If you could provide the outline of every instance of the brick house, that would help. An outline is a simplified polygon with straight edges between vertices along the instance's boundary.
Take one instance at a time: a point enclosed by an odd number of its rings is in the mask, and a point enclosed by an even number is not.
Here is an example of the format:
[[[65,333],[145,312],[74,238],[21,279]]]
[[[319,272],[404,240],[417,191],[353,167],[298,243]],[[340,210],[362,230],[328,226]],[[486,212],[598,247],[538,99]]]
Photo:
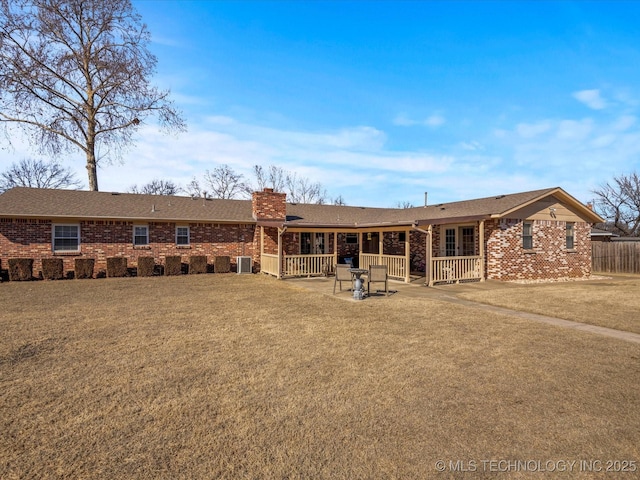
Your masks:
[[[235,200],[45,189],[14,188],[0,195],[0,261],[3,267],[9,258],[34,258],[34,272],[40,270],[42,258],[61,257],[66,270],[72,270],[75,258],[95,258],[97,271],[105,269],[107,257],[126,257],[130,266],[135,267],[139,256],[153,256],[160,265],[167,256],[230,256],[234,267],[236,256],[252,257],[255,270],[281,277],[329,274],[335,264],[349,258],[365,269],[372,264],[387,264],[391,277],[408,282],[411,272],[424,274],[428,283],[490,279],[505,280],[579,278],[588,277],[591,271],[591,226],[603,219],[559,187],[472,200],[404,209],[397,209],[287,203],[285,194],[268,189],[254,193],[251,200]]]

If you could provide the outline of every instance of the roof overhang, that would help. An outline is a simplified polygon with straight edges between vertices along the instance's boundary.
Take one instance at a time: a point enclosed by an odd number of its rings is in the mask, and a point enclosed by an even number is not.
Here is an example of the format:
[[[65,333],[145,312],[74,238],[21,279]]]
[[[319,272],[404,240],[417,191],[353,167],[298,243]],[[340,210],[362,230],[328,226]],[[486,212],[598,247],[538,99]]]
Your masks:
[[[32,214],[24,214],[0,213],[0,218],[40,219],[46,219],[64,221],[116,221],[139,222],[174,223],[204,223],[227,224],[254,224],[256,221],[250,220],[209,219],[195,218],[187,218],[183,217],[175,218],[171,217],[163,218],[155,218],[147,216],[134,217],[118,216],[85,216],[69,214],[70,215]]]
[[[491,215],[472,215],[470,216],[458,216],[448,217],[433,219],[425,219],[414,222],[414,225],[418,226],[429,225],[455,224],[473,222],[491,219]]]

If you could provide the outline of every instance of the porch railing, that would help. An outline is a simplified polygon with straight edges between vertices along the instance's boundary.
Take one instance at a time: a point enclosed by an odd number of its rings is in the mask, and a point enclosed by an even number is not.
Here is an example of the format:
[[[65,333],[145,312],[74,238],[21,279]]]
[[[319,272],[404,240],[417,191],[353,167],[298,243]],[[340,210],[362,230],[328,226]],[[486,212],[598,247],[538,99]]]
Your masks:
[[[285,255],[284,260],[283,276],[301,276],[324,275],[332,273],[334,270],[333,266],[335,262],[335,254],[313,254],[311,255]]]
[[[261,256],[261,272],[264,273],[273,275],[278,276],[278,255],[271,254],[267,254],[263,253]]]
[[[478,256],[460,256],[456,257],[444,257],[432,259],[432,273],[430,283],[447,282],[451,283],[463,280],[482,280],[481,265],[482,257]]]
[[[385,255],[361,253],[359,256],[359,267],[365,269],[369,269],[370,265],[387,265],[388,269],[388,276],[404,280],[406,276],[406,256]]]

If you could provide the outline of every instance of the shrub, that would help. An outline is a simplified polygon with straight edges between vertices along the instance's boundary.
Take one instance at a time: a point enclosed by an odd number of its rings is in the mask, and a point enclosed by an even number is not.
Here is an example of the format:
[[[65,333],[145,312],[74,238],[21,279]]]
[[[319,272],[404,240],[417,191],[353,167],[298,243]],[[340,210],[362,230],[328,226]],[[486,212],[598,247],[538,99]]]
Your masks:
[[[180,256],[167,256],[165,259],[165,275],[178,275],[182,274],[182,265]]]
[[[81,279],[92,278],[95,263],[95,259],[89,258],[75,258],[75,279]]]
[[[137,275],[143,277],[150,276],[154,276],[155,264],[154,257],[150,256],[145,256],[143,257],[138,257],[137,264],[138,262]]]
[[[9,277],[11,281],[27,281],[33,279],[33,259],[19,258],[13,258],[9,260]]]
[[[213,258],[214,270],[215,273],[229,273],[231,270],[231,264],[229,256],[217,256]]]
[[[189,274],[201,274],[207,272],[207,256],[190,256],[189,259],[189,271],[188,269]]]
[[[127,257],[110,257],[106,259],[107,261],[107,277],[123,277],[127,276]]]
[[[48,280],[56,280],[63,279],[64,275],[63,258],[43,258],[42,261],[42,269],[43,277]]]

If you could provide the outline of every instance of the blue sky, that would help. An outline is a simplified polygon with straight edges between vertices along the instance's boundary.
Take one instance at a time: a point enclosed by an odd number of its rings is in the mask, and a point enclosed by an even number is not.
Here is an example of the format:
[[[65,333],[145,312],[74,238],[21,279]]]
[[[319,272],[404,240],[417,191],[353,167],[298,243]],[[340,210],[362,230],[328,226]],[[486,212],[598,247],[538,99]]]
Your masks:
[[[636,170],[640,160],[640,2],[411,1],[407,2],[361,1],[349,2],[133,0],[152,34],[151,50],[158,58],[157,85],[171,89],[173,98],[188,122],[188,133],[164,137],[153,124],[144,127],[121,164],[105,165],[99,171],[100,190],[126,190],[130,185],[166,177],[185,185],[191,177],[225,163],[249,177],[252,164],[273,164],[323,183],[330,197],[342,195],[348,204],[390,207],[404,200],[420,206],[428,190],[430,204],[556,186],[560,186],[585,203],[593,198],[592,190],[616,175]],[[86,183],[82,156],[67,161]],[[21,151],[0,154],[2,164],[20,158]]]

